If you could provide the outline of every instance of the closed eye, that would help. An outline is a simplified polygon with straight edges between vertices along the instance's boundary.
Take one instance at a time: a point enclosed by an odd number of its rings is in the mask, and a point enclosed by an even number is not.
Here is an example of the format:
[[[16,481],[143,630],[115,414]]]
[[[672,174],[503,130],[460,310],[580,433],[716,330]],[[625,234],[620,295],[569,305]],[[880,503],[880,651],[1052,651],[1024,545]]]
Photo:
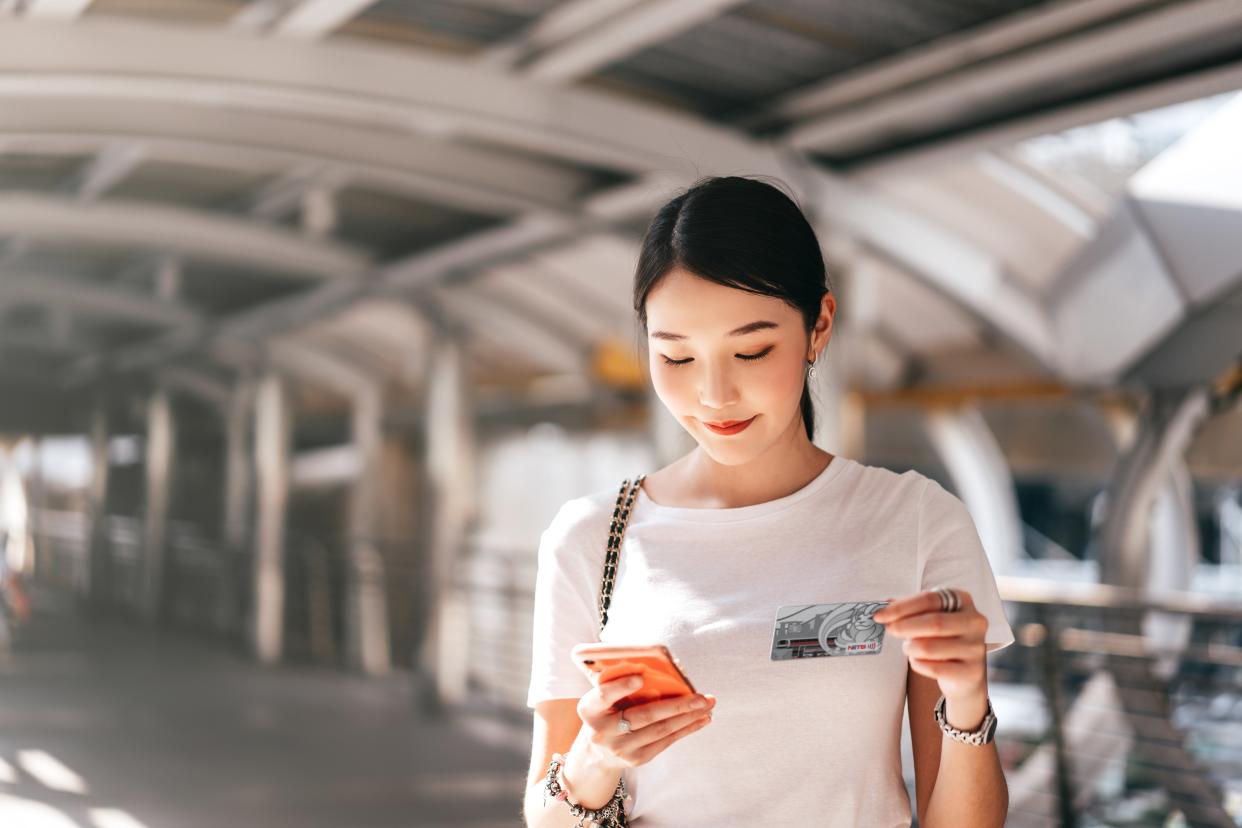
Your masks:
[[[774,346],[770,346],[759,353],[753,355],[739,354],[734,355],[741,359],[747,361],[755,361],[764,358],[772,351]],[[683,365],[693,361],[693,358],[688,358],[681,360],[675,360],[662,356],[666,364],[674,366]]]

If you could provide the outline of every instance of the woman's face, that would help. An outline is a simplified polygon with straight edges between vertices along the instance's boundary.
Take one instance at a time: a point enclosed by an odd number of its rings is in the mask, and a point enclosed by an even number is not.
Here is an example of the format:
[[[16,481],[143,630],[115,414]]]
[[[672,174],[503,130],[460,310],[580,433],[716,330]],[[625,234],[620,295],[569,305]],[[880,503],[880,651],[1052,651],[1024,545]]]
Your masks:
[[[649,366],[655,392],[665,406],[713,459],[725,465],[746,463],[801,427],[800,399],[813,343],[816,356],[827,340],[835,301],[826,294],[829,311],[826,330],[817,325],[814,343],[805,328],[801,313],[779,299],[713,283],[680,268],[667,274],[647,296]],[[707,426],[754,419],[740,432],[724,435]]]

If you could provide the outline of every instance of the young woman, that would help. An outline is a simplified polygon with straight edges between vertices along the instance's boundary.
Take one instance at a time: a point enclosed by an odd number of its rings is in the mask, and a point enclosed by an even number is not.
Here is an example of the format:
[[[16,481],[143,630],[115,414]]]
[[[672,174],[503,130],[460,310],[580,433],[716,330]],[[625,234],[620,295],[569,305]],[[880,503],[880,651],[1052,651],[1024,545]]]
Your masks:
[[[1003,826],[1008,795],[993,741],[985,655],[1014,641],[978,534],[961,501],[916,471],[899,474],[830,454],[813,445],[814,412],[806,377],[829,344],[836,307],[816,235],[794,202],[779,189],[757,179],[730,177],[705,179],[664,206],[653,219],[641,248],[633,296],[657,396],[699,445],[677,461],[644,477],[636,494],[622,545],[607,624],[600,634],[597,599],[616,491],[615,487],[566,502],[541,537],[536,588],[532,672],[527,705],[534,709],[533,749],[524,814],[531,827],[579,825],[572,807],[621,815],[598,814],[604,824],[634,824],[650,828],[789,826],[909,826],[912,810],[902,777],[900,748],[903,707],[908,705],[919,823],[927,827]],[[617,712],[613,704],[634,690],[625,679],[598,683],[579,672],[568,655],[575,643],[600,640],[620,644],[665,643],[702,695],[647,703]],[[795,611],[825,604],[887,602],[872,618],[885,630],[878,651],[840,656],[809,646],[797,658],[779,634]]]

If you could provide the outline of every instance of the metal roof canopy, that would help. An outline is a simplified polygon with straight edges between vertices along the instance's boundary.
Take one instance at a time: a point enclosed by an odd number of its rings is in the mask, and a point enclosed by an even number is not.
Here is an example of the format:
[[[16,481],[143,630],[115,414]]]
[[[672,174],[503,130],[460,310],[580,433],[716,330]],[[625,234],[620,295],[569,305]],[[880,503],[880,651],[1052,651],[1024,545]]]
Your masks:
[[[858,259],[888,263],[888,299],[907,302],[927,287],[965,312],[958,327],[920,340],[893,341],[899,361],[991,331],[1052,375],[1061,365],[1043,285],[1054,268],[1031,269],[1023,238],[970,233],[973,214],[1035,231],[1066,257],[1098,229],[1102,217],[1020,164],[1006,149],[1019,138],[1242,86],[1242,8],[1233,0],[1095,0],[957,5],[888,3],[881,9],[846,3],[598,0],[438,3],[256,0],[208,25],[171,4],[157,21],[123,0],[35,0],[23,16],[0,23],[0,314],[25,313],[21,336],[60,361],[70,382],[89,382],[105,371],[153,371],[178,360],[218,356],[220,345],[306,329],[369,296],[451,309],[473,330],[504,342],[498,320],[510,315],[511,335],[539,328],[547,342],[530,359],[543,370],[570,371],[593,344],[560,296],[592,291],[605,276],[623,296],[635,250],[623,238],[676,188],[706,173],[771,174],[787,180],[816,219],[859,239]],[[139,250],[111,279],[31,270],[48,243],[88,256],[108,245]],[[169,329],[102,352],[73,330],[95,317]],[[569,262],[548,279],[529,277],[583,237],[610,231],[621,233],[607,255],[585,267]],[[366,355],[367,324],[355,314],[332,335],[338,347]],[[224,271],[285,284],[247,293],[222,282]],[[235,303],[208,300],[207,279],[246,297]],[[600,335],[623,333],[632,311],[618,307]],[[440,226],[402,250],[401,226]],[[161,294],[156,269],[176,261],[180,275]],[[975,189],[978,202],[952,204],[962,184]],[[731,71],[745,53],[745,77]]]

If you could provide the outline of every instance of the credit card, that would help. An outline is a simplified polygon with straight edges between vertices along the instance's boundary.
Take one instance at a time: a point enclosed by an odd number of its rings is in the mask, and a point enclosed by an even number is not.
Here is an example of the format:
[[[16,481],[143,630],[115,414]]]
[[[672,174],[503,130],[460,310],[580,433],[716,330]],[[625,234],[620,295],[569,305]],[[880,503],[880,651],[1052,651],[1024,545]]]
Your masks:
[[[886,601],[853,601],[847,602],[781,606],[777,611],[774,627],[771,661],[818,657],[873,655],[882,651],[884,627],[872,619],[876,611],[890,603]]]

